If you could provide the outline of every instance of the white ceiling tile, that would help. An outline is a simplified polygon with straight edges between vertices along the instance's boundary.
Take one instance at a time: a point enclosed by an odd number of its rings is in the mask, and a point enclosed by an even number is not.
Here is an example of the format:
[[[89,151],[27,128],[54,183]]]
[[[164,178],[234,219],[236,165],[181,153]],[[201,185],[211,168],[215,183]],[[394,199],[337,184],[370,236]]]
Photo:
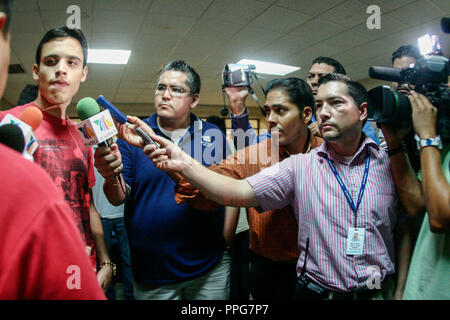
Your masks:
[[[193,26],[195,22],[194,18],[183,17],[179,17],[165,14],[151,14],[147,16],[142,28],[141,34],[153,34],[155,33],[160,35],[181,37]]]
[[[93,24],[93,31],[100,33],[115,33],[136,34],[139,30],[144,21],[145,13],[140,12],[120,11],[105,11],[94,11]]]
[[[132,11],[143,12],[147,11],[152,1],[144,0],[125,0],[127,1],[121,0],[94,0],[94,10],[109,10],[113,9],[119,11]]]
[[[167,15],[169,12],[171,16],[198,18],[201,14],[202,15],[204,10],[214,1],[212,0],[189,0],[189,4],[186,6],[186,0],[153,0],[150,10],[150,13],[156,15]]]
[[[115,49],[130,50],[133,48],[136,38],[136,34],[131,34],[109,33],[93,33],[90,41],[89,42],[89,48],[94,49]]]
[[[325,1],[309,0],[278,0],[276,5],[301,12],[308,15],[315,16],[327,11],[336,6],[344,2],[346,0],[329,0]]]
[[[415,0],[394,0],[396,1],[388,0],[375,0],[377,1],[371,0],[360,0],[360,1],[368,6],[373,5],[377,5],[381,8],[380,9],[382,15],[390,11],[406,5],[412,2],[417,1]]]
[[[449,16],[450,14],[450,1],[446,0],[431,0],[430,2],[434,5],[441,9],[443,13],[442,15],[445,16]]]
[[[202,17],[206,19],[223,22],[241,24],[247,24],[256,17],[264,11],[268,6],[268,4],[260,2],[253,0],[244,1],[240,0],[229,0],[225,1],[216,1],[207,9]]]
[[[65,15],[65,13],[67,8],[72,5],[77,5],[79,6],[81,11],[90,11],[92,7],[93,0],[37,0],[38,7],[42,10],[60,10],[64,12]],[[28,0],[25,2],[30,3],[34,1],[32,1]]]
[[[204,19],[200,19],[190,31],[186,36],[196,38],[201,38],[208,41],[215,41],[220,40],[225,41],[232,38],[235,33],[242,31],[245,25],[239,24],[235,24],[229,23],[219,22],[212,20]]]
[[[214,51],[222,47],[225,44],[219,39],[206,41],[202,38],[190,37],[186,38],[178,44],[174,51],[174,54],[178,54],[183,55],[183,54],[194,55],[198,54],[201,55]]]
[[[408,27],[407,25],[392,17],[387,14],[381,15],[381,24],[380,29],[368,29],[365,22],[351,29],[352,30],[360,32],[366,36],[371,39],[378,39],[390,35],[394,32],[398,32],[407,29]]]
[[[161,35],[157,34],[140,34],[136,36],[133,48],[133,50],[139,51],[143,51],[145,50],[153,52],[169,52],[175,47],[177,43],[181,41],[182,37]]]
[[[250,23],[249,26],[263,30],[269,30],[284,33],[289,31],[293,29],[302,24],[311,18],[310,16],[295,11],[280,7],[274,6],[265,11]]]
[[[359,24],[366,20],[369,16],[366,12],[368,6],[356,0],[349,0],[343,3],[320,15],[319,14],[319,18],[327,21],[331,21],[337,24],[347,27],[351,27]]]
[[[392,11],[388,13],[391,16],[410,26],[415,26],[427,21],[437,18],[442,16],[443,12],[438,8],[427,1],[423,0],[420,0],[413,3]]]
[[[95,64],[89,63],[88,66],[88,77],[93,80],[120,80],[122,74],[124,69],[123,65],[96,64]]]
[[[370,41],[370,38],[366,35],[357,31],[353,30],[348,30],[343,32],[328,39],[327,42],[328,45],[335,46],[339,48],[344,50],[350,48],[356,47],[362,44],[366,43]]]
[[[44,26],[40,16],[37,11],[26,11],[24,12],[16,12],[18,13],[13,12],[10,26],[12,31],[13,37],[19,29],[21,33],[42,33],[41,37],[43,36],[44,30]],[[14,42],[15,38],[13,41]]]
[[[154,85],[152,82],[148,81],[144,82],[142,81],[121,81],[120,83],[119,90],[126,89],[146,89],[154,87]]]
[[[328,38],[341,32],[345,30],[346,28],[332,22],[317,18],[314,18],[301,26],[290,32],[289,35],[297,37],[301,39],[305,38],[315,40],[318,42]]]

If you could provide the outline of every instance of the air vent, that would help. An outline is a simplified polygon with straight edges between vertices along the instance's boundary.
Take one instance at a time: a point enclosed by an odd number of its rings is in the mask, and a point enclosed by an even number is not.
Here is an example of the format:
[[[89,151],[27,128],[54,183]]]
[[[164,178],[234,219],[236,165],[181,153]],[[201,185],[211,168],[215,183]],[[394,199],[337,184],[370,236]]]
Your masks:
[[[21,74],[25,73],[25,72],[23,68],[20,64],[10,64],[9,66],[8,73],[11,74]]]

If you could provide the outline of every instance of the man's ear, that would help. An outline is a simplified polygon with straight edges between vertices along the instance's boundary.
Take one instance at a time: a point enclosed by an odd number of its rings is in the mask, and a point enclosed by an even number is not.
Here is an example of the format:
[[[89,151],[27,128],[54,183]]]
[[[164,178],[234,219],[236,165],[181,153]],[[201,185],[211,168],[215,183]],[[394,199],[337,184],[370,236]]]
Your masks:
[[[302,113],[303,117],[302,118],[305,124],[307,124],[309,123],[311,119],[313,114],[312,109],[310,106],[305,106],[303,109]]]
[[[363,102],[360,106],[359,108],[360,112],[360,120],[363,121],[367,118],[368,114],[368,104],[367,102]]]
[[[192,98],[193,99],[190,105],[190,108],[193,109],[198,105],[199,101],[199,94],[197,93],[198,94],[194,94]]]
[[[33,72],[32,76],[33,80],[38,81],[39,79],[39,66],[36,64],[34,64],[32,70],[32,74]]]
[[[85,82],[85,81],[87,77],[88,72],[88,68],[86,65],[83,69],[82,74],[81,82]]]

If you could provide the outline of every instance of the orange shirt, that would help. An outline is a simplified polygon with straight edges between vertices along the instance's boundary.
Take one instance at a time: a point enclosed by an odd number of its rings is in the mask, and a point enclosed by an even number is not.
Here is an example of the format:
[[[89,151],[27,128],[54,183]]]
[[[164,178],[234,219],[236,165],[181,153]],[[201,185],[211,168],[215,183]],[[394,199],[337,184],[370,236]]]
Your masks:
[[[298,225],[291,206],[280,209],[267,211],[259,214],[255,208],[247,208],[250,239],[250,250],[265,257],[274,261],[281,261],[294,262],[298,261],[299,251],[297,243]],[[218,173],[238,179],[242,179],[251,176],[276,163],[276,157],[272,157],[271,146],[271,138],[254,145],[249,146],[229,156],[217,165],[213,164],[208,168]],[[175,189],[175,198],[178,203],[188,202],[192,206],[199,209],[211,209],[219,205],[208,199],[186,180],[182,179],[177,185]],[[322,138],[312,135],[307,150],[320,146],[324,142]],[[279,147],[279,161],[281,161],[289,156],[289,155],[283,147]],[[272,161],[267,161],[269,157]],[[263,157],[260,155],[267,155]]]

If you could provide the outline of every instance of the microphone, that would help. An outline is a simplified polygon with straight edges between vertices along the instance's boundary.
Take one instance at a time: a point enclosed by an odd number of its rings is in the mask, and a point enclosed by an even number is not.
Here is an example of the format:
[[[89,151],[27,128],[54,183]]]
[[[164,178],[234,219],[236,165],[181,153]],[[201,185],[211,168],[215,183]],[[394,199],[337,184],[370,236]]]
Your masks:
[[[6,124],[0,127],[0,143],[1,143],[21,153],[24,151],[25,145],[25,141],[24,136],[21,129],[17,125],[11,124]]]
[[[32,156],[38,147],[38,141],[32,129],[36,130],[39,126],[41,122],[43,117],[42,113],[40,109],[36,107],[31,106],[24,109],[20,115],[20,119],[10,114],[6,114],[6,115],[0,123],[0,125],[12,124],[17,126],[21,129],[24,139],[24,148],[21,152],[24,156],[30,160],[33,160]]]
[[[114,106],[101,95],[97,98],[97,102],[103,107],[107,110],[109,110],[112,116],[115,119],[121,124],[123,124],[127,123],[127,119],[125,115],[122,113]],[[144,143],[144,145],[150,144],[154,144],[158,148],[161,146],[153,140],[142,128],[138,127],[135,131],[137,135],[138,135],[143,139]]]
[[[77,105],[76,110],[79,117],[82,121],[77,124],[77,128],[79,131],[85,145],[90,147],[95,145],[104,146],[108,146],[111,144],[108,140],[118,133],[110,113],[108,110],[101,111],[97,102],[92,97],[85,97],[78,102]]]
[[[397,82],[401,82],[402,79],[401,74],[401,70],[396,68],[380,67],[375,66],[371,66],[369,69],[369,77],[381,80]]]

